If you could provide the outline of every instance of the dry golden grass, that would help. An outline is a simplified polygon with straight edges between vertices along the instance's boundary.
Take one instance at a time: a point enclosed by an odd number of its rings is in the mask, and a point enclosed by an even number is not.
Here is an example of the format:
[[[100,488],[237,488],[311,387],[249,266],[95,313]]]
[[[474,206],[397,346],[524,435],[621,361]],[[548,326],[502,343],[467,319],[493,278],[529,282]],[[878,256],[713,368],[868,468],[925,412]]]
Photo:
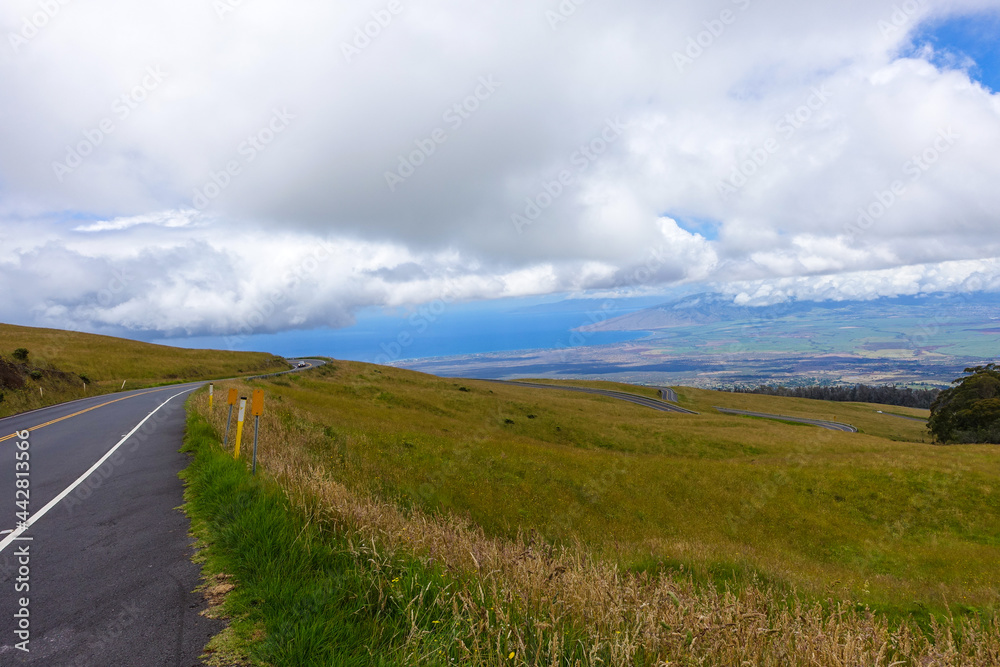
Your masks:
[[[183,349],[106,336],[67,331],[0,324],[0,417],[85,397],[115,392],[122,388],[133,389],[171,383],[288,370],[288,365],[282,358],[266,353]],[[30,354],[26,363],[14,359],[11,354],[19,348],[27,349]]]
[[[762,412],[850,411],[844,419],[870,421],[886,435],[834,433],[813,427],[719,414],[710,407],[742,396],[681,389],[681,400],[709,405],[698,415],[669,415],[601,396],[442,378],[339,361],[316,371],[267,383],[269,399],[305,449],[330,477],[356,492],[429,511],[459,514],[494,537],[515,537],[519,529],[534,529],[548,542],[581,541],[592,554],[630,570],[658,571],[684,564],[697,580],[737,584],[752,577],[814,597],[851,598],[894,616],[940,611],[950,602],[963,615],[1000,607],[994,564],[1000,557],[1000,506],[992,489],[1000,488],[1000,462],[993,447],[944,448],[906,440],[906,429],[923,429],[922,425],[879,414],[869,407],[760,397],[770,402]]]
[[[310,454],[312,434],[295,426],[289,406],[271,406],[262,419],[259,456],[261,469],[279,481],[296,507],[327,528],[349,534],[354,554],[376,571],[396,556],[417,557],[429,568],[441,568],[450,584],[430,604],[420,594],[406,602],[406,611],[414,620],[426,613],[425,604],[438,605],[450,618],[451,656],[457,649],[461,664],[496,664],[568,665],[611,664],[887,667],[993,666],[1000,664],[1000,626],[996,620],[942,618],[923,630],[911,622],[892,623],[851,600],[805,601],[762,584],[735,592],[696,585],[682,573],[629,573],[606,561],[595,559],[581,543],[552,548],[529,532],[507,539],[488,535],[479,527],[452,514],[432,515],[416,509],[407,509],[339,483]],[[432,635],[414,623],[404,648],[405,664],[443,664],[439,633]],[[193,398],[193,408],[207,417],[220,434],[226,430],[224,409],[209,414],[205,394]],[[378,595],[394,595],[391,582]],[[512,659],[505,651],[512,645],[519,647]],[[236,385],[247,396],[252,387]]]
[[[0,354],[9,355],[17,348],[29,349],[29,364],[42,368],[54,368],[65,372],[87,376],[95,384],[108,383],[119,386],[124,380],[148,383],[230,376],[245,372],[263,372],[288,369],[287,364],[279,357],[266,353],[184,349],[107,336],[49,329],[0,324]]]

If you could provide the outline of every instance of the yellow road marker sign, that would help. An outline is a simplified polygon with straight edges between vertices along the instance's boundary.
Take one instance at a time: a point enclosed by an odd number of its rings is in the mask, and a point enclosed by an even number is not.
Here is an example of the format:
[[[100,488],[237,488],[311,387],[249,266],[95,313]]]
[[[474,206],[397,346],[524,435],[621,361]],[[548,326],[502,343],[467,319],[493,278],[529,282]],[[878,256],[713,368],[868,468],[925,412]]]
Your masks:
[[[252,397],[251,414],[256,417],[263,415],[264,397],[264,391],[261,389],[257,389],[253,391]]]

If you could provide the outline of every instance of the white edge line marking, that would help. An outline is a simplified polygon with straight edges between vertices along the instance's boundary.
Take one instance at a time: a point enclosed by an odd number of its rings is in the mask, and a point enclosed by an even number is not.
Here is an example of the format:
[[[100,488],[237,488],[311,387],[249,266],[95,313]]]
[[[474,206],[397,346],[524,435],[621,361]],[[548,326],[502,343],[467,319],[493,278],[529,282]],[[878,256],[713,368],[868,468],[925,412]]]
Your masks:
[[[40,510],[34,513],[23,526],[14,530],[0,543],[0,552],[4,551],[10,544],[19,539],[20,535],[27,531],[33,524],[59,503],[88,478],[130,438],[140,428],[155,414],[172,400],[181,395],[195,390],[198,388],[186,390],[170,397],[151,412],[141,421],[99,460],[88,470]]]

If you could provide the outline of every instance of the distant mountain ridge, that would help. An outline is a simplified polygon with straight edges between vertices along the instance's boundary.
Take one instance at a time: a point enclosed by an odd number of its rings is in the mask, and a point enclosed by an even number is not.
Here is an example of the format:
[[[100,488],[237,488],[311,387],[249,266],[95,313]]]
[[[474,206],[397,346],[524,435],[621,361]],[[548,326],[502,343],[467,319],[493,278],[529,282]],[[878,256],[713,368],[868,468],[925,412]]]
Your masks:
[[[1000,318],[1000,295],[980,293],[973,296],[962,294],[937,294],[884,298],[866,301],[791,301],[765,306],[748,306],[736,304],[733,296],[717,293],[700,293],[594,324],[581,327],[579,331],[598,332],[625,331],[653,331],[678,327],[699,326],[730,322],[755,322],[772,321],[792,316],[821,311],[823,316],[829,317],[839,311],[848,318],[870,315],[873,311],[884,309],[888,306],[924,312],[931,316],[943,309],[956,310],[981,311],[985,308],[995,311],[995,316]]]
[[[734,303],[733,297],[718,293],[702,293],[684,297],[678,300],[662,304],[601,322],[581,327],[580,331],[651,331],[673,327],[694,326],[758,318],[773,311],[787,310],[787,305],[757,307],[741,306]]]

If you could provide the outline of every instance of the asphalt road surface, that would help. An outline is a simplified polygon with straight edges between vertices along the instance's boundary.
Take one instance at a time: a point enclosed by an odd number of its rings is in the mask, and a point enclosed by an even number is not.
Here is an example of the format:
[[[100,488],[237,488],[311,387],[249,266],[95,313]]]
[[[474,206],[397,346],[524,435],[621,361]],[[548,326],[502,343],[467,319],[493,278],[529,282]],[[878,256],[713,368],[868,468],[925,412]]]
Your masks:
[[[199,567],[191,562],[192,550],[188,520],[181,510],[183,486],[177,475],[188,463],[188,456],[177,452],[183,440],[186,417],[183,401],[206,381],[88,398],[0,420],[0,665],[188,667],[200,664],[199,657],[206,642],[224,627],[199,615],[205,604],[193,590],[199,585]],[[18,524],[30,515],[26,530]],[[26,490],[28,497],[27,513],[23,504]],[[310,359],[309,367],[324,363]]]
[[[880,411],[875,411],[879,414],[896,418],[926,423],[929,420],[926,418],[920,418]]]
[[[659,389],[661,396],[663,400],[675,403],[679,402],[679,397],[675,390],[671,388],[667,387],[662,387],[657,389]]]
[[[817,426],[829,430],[857,433],[858,429],[851,425],[837,422],[785,416],[728,409],[719,407],[714,407],[718,411],[727,414],[762,418],[801,423]]]
[[[669,403],[643,396],[622,392],[579,387],[511,381],[493,380],[486,381],[516,386],[525,387],[555,389],[599,395],[626,401],[665,412],[671,412],[685,414],[699,414]]]

